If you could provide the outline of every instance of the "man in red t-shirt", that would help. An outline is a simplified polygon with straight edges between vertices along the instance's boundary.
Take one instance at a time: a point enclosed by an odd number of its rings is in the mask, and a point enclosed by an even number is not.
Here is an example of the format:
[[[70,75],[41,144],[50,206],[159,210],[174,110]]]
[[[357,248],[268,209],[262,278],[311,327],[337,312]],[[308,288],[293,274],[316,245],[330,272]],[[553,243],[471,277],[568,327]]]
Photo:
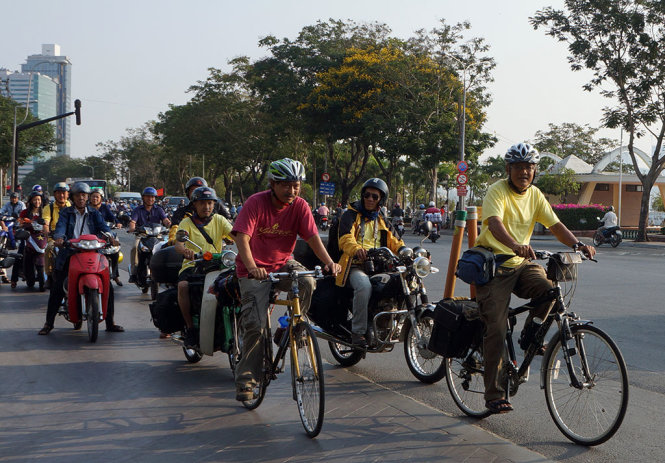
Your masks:
[[[236,220],[232,231],[238,250],[236,262],[236,271],[239,281],[242,303],[240,323],[243,354],[236,368],[236,400],[247,401],[255,397],[255,387],[262,372],[263,358],[262,331],[266,321],[271,285],[261,283],[270,272],[302,271],[307,269],[291,258],[298,234],[302,237],[325,265],[325,269],[336,275],[341,267],[331,259],[320,238],[312,214],[306,201],[299,196],[301,182],[305,179],[304,168],[300,162],[286,158],[271,163],[269,169],[270,189],[253,195],[245,202]],[[306,313],[309,308],[315,283],[312,277],[298,279],[302,312]],[[276,285],[277,290],[289,291],[291,283],[287,279]]]

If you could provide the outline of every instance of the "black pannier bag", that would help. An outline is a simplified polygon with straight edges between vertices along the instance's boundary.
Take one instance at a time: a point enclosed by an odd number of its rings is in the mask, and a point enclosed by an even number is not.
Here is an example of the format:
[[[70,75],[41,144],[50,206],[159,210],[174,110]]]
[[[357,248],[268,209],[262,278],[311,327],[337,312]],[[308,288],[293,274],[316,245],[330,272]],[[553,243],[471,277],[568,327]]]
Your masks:
[[[149,305],[150,311],[154,325],[163,333],[171,333],[179,331],[183,329],[185,323],[178,305],[177,294],[177,288],[170,288],[158,294],[156,300]]]
[[[151,274],[153,280],[159,283],[166,283],[177,284],[180,270],[182,266],[183,255],[176,252],[175,246],[168,246],[161,249],[151,257],[150,266]]]
[[[476,302],[471,300],[463,300],[445,299],[438,302],[434,311],[434,325],[428,346],[429,350],[447,358],[464,358],[472,345],[479,345],[482,341],[483,324],[478,317],[478,306]]]

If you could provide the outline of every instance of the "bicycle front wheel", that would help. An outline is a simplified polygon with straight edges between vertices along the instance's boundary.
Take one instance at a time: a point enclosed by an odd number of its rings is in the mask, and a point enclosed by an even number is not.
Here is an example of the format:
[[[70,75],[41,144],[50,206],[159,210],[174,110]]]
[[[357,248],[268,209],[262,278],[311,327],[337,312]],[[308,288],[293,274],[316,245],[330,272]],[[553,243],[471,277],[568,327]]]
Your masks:
[[[592,325],[571,326],[572,339],[568,344],[571,368],[581,387],[574,386],[564,355],[559,336],[554,340],[545,355],[545,393],[549,411],[556,425],[565,436],[575,443],[590,446],[601,444],[611,438],[619,428],[625,416],[629,396],[627,370],[623,357],[615,343],[606,333]]]
[[[475,348],[464,358],[447,358],[444,360],[446,381],[448,388],[455,403],[466,415],[477,418],[484,418],[490,415],[490,411],[486,408],[484,396],[485,389],[484,382],[484,358],[481,352]]]
[[[295,348],[291,356],[291,371],[293,382],[294,393],[302,423],[308,436],[313,438],[319,434],[322,427],[325,407],[324,392],[324,376],[322,360],[317,340],[312,329],[308,323],[302,322],[292,327],[295,344]]]

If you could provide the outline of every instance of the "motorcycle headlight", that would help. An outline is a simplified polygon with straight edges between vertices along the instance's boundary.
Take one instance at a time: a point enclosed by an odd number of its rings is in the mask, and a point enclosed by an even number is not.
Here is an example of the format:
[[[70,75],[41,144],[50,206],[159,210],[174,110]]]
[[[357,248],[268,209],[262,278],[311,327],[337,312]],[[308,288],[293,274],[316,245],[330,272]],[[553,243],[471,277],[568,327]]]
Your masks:
[[[236,264],[235,263],[236,257],[236,253],[232,251],[227,251],[222,257],[222,265],[225,267],[231,267]]]
[[[77,243],[76,242],[76,247],[86,250],[94,250],[102,248],[104,244],[96,240],[82,240]]]
[[[413,268],[415,272],[418,277],[423,278],[427,277],[431,272],[431,263],[426,257],[420,256],[415,259],[413,264]]]

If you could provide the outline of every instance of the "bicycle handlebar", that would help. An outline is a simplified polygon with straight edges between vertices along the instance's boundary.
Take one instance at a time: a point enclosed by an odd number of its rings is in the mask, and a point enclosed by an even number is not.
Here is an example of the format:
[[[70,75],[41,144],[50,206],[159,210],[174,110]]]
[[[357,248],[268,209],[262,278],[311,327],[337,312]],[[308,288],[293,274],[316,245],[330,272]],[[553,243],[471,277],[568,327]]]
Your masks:
[[[543,260],[548,259],[558,253],[545,250],[534,250],[535,255],[537,260]],[[583,252],[575,250],[577,251],[565,251],[577,254],[581,256],[582,260],[590,260],[597,263],[597,260],[586,256]]]
[[[314,270],[285,272],[272,272],[268,274],[267,279],[261,281],[275,283],[281,280],[286,279],[297,279],[303,277],[312,276],[316,279],[320,279],[324,277],[322,270],[320,266],[316,266]]]

